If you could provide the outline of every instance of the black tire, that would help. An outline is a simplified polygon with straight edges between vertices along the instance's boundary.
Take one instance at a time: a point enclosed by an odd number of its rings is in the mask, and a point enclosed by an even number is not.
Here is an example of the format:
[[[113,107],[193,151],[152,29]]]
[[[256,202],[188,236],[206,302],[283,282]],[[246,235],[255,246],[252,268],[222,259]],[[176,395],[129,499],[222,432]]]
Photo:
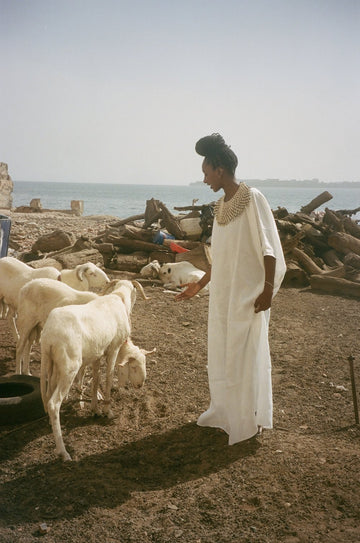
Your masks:
[[[13,425],[37,419],[45,416],[40,390],[40,378],[26,375],[18,375],[16,374],[8,377],[0,377],[0,425]]]

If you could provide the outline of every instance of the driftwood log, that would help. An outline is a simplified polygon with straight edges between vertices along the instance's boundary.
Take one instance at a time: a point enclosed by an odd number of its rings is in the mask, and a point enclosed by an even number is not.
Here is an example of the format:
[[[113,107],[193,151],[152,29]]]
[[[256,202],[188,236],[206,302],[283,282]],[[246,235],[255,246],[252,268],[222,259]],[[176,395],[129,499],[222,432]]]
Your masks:
[[[300,288],[305,287],[309,285],[309,280],[304,270],[293,260],[287,260],[287,268],[283,282],[283,286]]]
[[[111,224],[110,226],[114,227],[118,227],[135,221],[144,219],[144,214],[138,214],[129,217],[125,219],[122,219]]]
[[[292,250],[292,255],[294,256],[296,260],[309,275],[317,274],[321,274],[322,273],[322,269],[315,263],[313,259],[308,256],[305,252],[300,249],[296,247]]]
[[[310,278],[310,282],[311,288],[323,291],[334,294],[341,295],[351,296],[359,298],[360,296],[360,284],[346,279],[332,277],[325,275],[312,275]]]
[[[117,247],[121,248],[123,253],[132,253],[137,251],[154,252],[152,251],[168,252],[169,248],[165,246],[136,239],[130,239],[123,237],[116,237],[112,235],[108,237],[108,241]]]
[[[338,267],[342,265],[342,262],[334,249],[330,249],[322,253],[322,258],[325,264],[328,266],[333,268]]]
[[[300,212],[307,214],[309,214],[323,204],[328,201],[332,199],[334,197],[327,191],[325,191],[319,195],[309,203],[301,208]]]
[[[113,261],[112,265],[110,267],[118,270],[139,273],[142,267],[144,267],[148,262],[148,257],[147,253],[138,252],[140,253],[134,253],[130,255],[122,254],[117,254]]]
[[[37,240],[33,245],[31,250],[35,253],[38,252],[44,253],[48,253],[52,251],[56,251],[70,246],[75,242],[75,238],[73,234],[62,230],[57,230],[47,234],[46,234],[37,239]]]
[[[175,262],[187,261],[191,263],[196,267],[206,272],[211,268],[211,252],[209,247],[205,244],[200,244],[198,247],[187,252],[182,253],[178,253],[175,258]]]
[[[73,253],[61,254],[56,257],[56,260],[61,264],[63,268],[68,269],[74,269],[77,265],[86,263],[87,262],[91,262],[102,267],[104,266],[104,260],[102,254],[98,250],[94,248],[95,249],[85,249],[85,250]]]
[[[328,244],[338,252],[345,255],[350,252],[360,255],[360,240],[349,234],[342,232],[332,232],[328,237]]]

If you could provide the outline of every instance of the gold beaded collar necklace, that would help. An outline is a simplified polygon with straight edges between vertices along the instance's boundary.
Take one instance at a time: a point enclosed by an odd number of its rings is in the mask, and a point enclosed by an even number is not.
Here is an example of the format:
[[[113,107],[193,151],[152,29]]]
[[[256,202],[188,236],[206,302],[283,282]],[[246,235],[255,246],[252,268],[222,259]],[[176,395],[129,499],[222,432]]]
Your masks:
[[[214,211],[216,219],[219,225],[223,226],[229,224],[233,220],[242,214],[242,213],[250,202],[251,194],[250,189],[245,183],[241,182],[236,192],[232,198],[227,201],[224,201],[225,195],[218,200],[215,205]]]

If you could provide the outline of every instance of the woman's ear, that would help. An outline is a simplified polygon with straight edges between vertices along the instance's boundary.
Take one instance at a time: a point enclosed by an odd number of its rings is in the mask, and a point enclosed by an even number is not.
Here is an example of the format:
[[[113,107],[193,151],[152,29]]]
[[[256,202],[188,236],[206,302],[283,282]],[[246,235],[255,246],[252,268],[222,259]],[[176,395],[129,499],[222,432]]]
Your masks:
[[[223,176],[224,172],[224,168],[220,167],[217,167],[216,170],[218,177],[221,178]]]

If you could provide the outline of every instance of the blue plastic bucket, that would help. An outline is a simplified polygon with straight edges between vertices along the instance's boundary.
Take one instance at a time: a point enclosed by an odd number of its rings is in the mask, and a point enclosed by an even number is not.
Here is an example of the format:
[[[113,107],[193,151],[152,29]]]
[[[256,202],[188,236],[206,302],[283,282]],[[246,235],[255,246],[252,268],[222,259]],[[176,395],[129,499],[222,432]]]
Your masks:
[[[175,237],[174,236],[163,231],[160,230],[154,235],[153,240],[154,243],[162,245],[165,238],[166,239],[175,239]]]
[[[9,239],[10,236],[11,220],[8,216],[0,215],[0,258],[7,256]]]

